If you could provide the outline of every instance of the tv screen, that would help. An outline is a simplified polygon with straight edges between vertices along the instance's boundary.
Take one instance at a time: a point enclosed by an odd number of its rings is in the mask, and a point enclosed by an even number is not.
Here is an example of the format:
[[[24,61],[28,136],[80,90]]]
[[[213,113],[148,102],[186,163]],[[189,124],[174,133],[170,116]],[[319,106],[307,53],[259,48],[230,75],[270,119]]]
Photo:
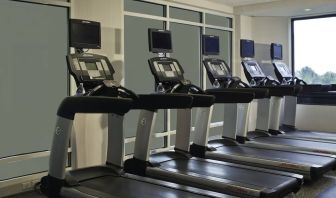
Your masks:
[[[219,41],[219,37],[218,36],[210,35],[203,35],[203,54],[206,55],[219,55],[220,49]]]
[[[73,47],[79,49],[84,49],[82,48],[89,49],[100,49],[101,47],[101,36],[100,23],[98,22],[89,21],[76,19],[71,19],[70,24],[70,47]]]
[[[172,45],[171,32],[167,30],[149,29],[149,51],[153,52],[154,53],[171,53],[172,51]]]
[[[274,60],[282,60],[283,58],[282,49],[282,45],[280,44],[272,43],[271,46],[271,58]]]
[[[255,56],[254,47],[254,41],[252,40],[247,40],[243,39],[240,41],[241,53],[241,57],[244,58],[253,58]]]

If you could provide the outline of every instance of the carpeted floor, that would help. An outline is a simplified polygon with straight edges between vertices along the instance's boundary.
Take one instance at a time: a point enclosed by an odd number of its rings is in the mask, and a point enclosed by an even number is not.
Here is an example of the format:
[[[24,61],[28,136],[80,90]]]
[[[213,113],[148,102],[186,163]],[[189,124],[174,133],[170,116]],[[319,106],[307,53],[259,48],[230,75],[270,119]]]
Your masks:
[[[329,173],[319,180],[312,183],[308,183],[304,184],[300,191],[296,194],[291,195],[286,197],[289,198],[313,198],[317,196],[320,193],[324,191],[329,187],[336,184],[336,171],[334,171]],[[41,198],[44,196],[30,192],[22,194],[12,196],[6,198]],[[335,197],[336,198],[336,194]]]

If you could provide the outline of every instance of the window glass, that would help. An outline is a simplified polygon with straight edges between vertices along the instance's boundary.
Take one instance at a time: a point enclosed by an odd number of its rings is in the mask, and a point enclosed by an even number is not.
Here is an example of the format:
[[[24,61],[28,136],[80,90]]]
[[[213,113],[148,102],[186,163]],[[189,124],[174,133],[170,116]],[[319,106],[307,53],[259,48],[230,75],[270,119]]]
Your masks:
[[[52,141],[57,108],[62,100],[68,93],[68,77],[65,57],[68,51],[68,8],[21,2],[4,0],[0,2],[0,18],[1,34],[0,41],[1,45],[0,50],[0,96],[1,100],[0,107],[1,132],[0,141],[0,159],[6,157],[42,152],[49,150]],[[0,160],[0,180],[2,180],[45,171],[48,169],[48,158],[44,157],[43,158],[25,159],[2,163]]]
[[[216,15],[210,14],[209,14],[205,14],[205,23],[211,25],[220,26],[225,27],[232,28],[232,18]]]
[[[125,0],[124,3],[124,7],[125,11],[135,12],[137,13],[146,14],[164,17],[165,15],[165,6],[163,5],[145,2],[141,1],[133,0]]]
[[[336,37],[336,17],[326,17],[322,18],[318,18],[299,20],[293,20],[294,44],[294,57],[295,75],[308,83],[335,84],[336,82],[336,66],[333,60],[332,60],[335,55]]]
[[[202,19],[202,14],[199,12],[183,9],[172,7],[170,9],[170,17],[175,19],[179,19],[194,22],[202,22],[201,17]]]

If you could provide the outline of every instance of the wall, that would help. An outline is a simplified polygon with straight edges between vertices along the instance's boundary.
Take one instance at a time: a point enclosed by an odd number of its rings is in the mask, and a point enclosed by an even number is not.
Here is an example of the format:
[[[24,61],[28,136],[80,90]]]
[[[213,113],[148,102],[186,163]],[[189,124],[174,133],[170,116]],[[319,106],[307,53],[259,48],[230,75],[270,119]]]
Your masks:
[[[102,49],[96,52],[105,55],[111,60],[116,72],[114,76],[116,81],[123,83],[123,14],[123,0],[101,0],[97,1],[87,0],[72,0],[71,15],[72,18],[76,18],[97,21],[101,22],[102,34]],[[80,114],[75,117],[73,139],[78,147],[73,149],[77,155],[73,155],[72,159],[75,167],[91,166],[101,164],[106,161],[106,147],[107,143],[106,139],[107,129],[107,116],[100,114],[88,115]],[[73,94],[76,86],[72,82],[72,92]],[[95,53],[94,49],[91,53]]]
[[[314,130],[321,131],[336,132],[336,125],[335,121],[336,113],[336,107],[334,106],[330,106],[310,105],[298,105],[297,109],[296,124],[297,128],[305,130]]]
[[[208,1],[207,0],[197,1],[197,4],[195,4],[195,0],[165,0],[168,1],[174,2],[176,3],[190,5],[196,7],[202,8],[209,9],[221,12],[228,13],[232,14],[233,12],[233,7],[222,4],[217,3]]]
[[[240,51],[240,39],[252,39],[252,17],[241,15],[236,15],[234,16],[235,24],[234,26],[235,30],[235,36],[234,47],[235,53],[234,61],[233,66],[234,64],[233,75],[235,76],[239,76],[244,81],[246,81],[245,75],[244,75],[241,64]]]
[[[283,59],[286,64],[289,65],[289,58],[290,50],[289,46],[290,44],[289,40],[290,35],[289,32],[290,22],[290,18],[288,17],[252,17],[252,36],[256,43],[267,44],[271,44],[272,42],[277,43],[281,43],[283,46]]]

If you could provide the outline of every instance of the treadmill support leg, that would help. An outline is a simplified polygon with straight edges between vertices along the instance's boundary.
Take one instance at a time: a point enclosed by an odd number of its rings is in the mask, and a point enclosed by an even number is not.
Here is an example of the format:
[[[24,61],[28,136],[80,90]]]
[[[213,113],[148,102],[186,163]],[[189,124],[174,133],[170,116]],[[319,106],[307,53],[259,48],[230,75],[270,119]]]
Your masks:
[[[134,158],[135,158],[142,161],[149,161],[150,149],[153,132],[154,129],[157,112],[153,111],[145,110],[141,110],[140,112],[137,129],[136,136],[134,151]]]

